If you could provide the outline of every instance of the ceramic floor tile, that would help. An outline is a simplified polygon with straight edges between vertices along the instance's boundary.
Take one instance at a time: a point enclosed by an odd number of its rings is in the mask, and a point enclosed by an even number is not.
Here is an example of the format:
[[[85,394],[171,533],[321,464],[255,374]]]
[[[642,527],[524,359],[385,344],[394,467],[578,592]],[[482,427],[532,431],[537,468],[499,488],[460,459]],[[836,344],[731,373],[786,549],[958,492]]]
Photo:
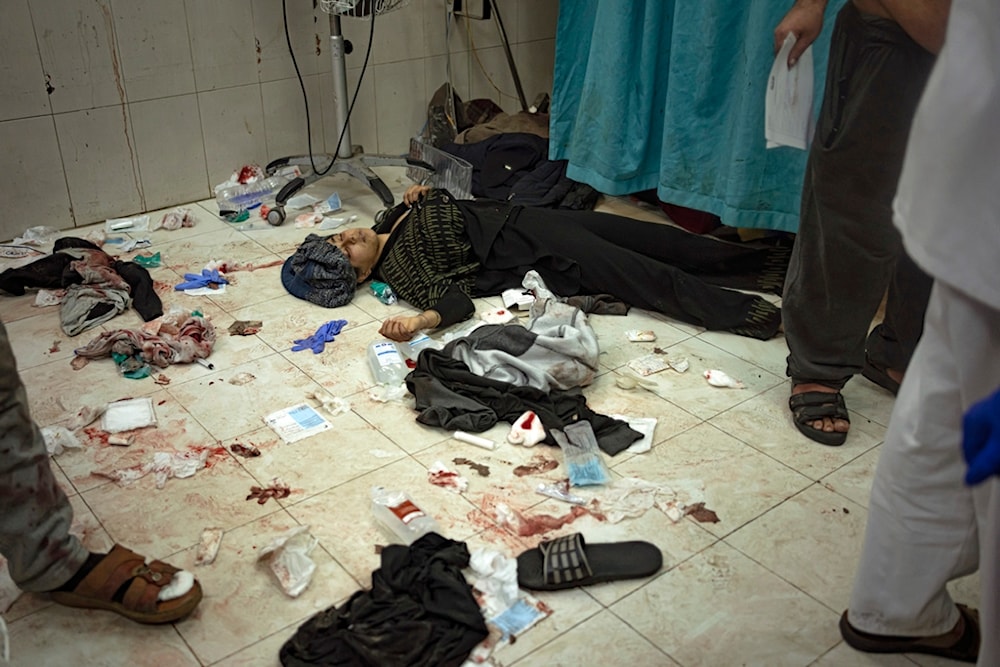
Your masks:
[[[835,447],[823,446],[805,437],[795,428],[788,405],[788,385],[783,383],[714,417],[709,421],[715,426],[809,477],[815,481],[880,443],[884,437],[884,428],[858,415],[852,415],[851,430],[844,446]]]
[[[823,485],[828,489],[846,497],[864,507],[868,506],[871,488],[879,456],[882,446],[880,445],[864,453],[828,475],[821,480]]]
[[[629,417],[656,417],[657,421],[654,437],[657,442],[701,423],[701,419],[652,393],[640,388],[626,390],[616,386],[614,373],[607,373],[596,378],[595,382],[584,390],[588,407],[598,413],[608,415],[617,414]]]
[[[27,290],[24,295],[18,296],[9,295],[5,292],[0,291],[0,317],[6,325],[16,321],[40,315],[44,316],[58,328],[59,305],[47,306],[36,306],[35,302],[37,295],[37,290]],[[6,269],[5,265],[0,265],[0,270]]]
[[[419,424],[416,420],[418,414],[415,408],[415,398],[407,392],[402,398],[385,401],[375,398],[370,390],[363,390],[344,398],[350,402],[353,411],[362,417],[406,452],[414,453],[451,437],[451,433],[440,428]],[[510,427],[504,423],[481,436],[490,438],[497,442],[504,438]],[[461,448],[471,454],[483,452],[484,450],[463,443]],[[371,373],[366,362],[364,369],[354,369],[358,375],[365,374],[371,378]]]
[[[814,485],[726,538],[727,542],[772,571],[837,612],[842,612],[847,606],[861,549],[867,513],[864,508],[818,485]],[[831,553],[837,553],[837,559],[828,558]]]
[[[276,632],[213,664],[213,667],[280,667],[279,653],[284,643],[293,636],[299,624],[293,624]]]
[[[354,326],[352,320],[348,320],[349,324],[321,354],[315,354],[309,350],[294,352],[290,351],[290,344],[280,354],[335,396],[351,396],[375,386],[376,382],[369,365],[367,351],[371,342],[387,340],[378,334],[379,322],[370,322]],[[305,326],[300,334],[290,333],[289,341],[311,335],[325,320]]]
[[[293,493],[282,504],[291,505],[403,458],[405,453],[354,413],[350,412],[336,416],[324,415],[332,425],[332,429],[286,445],[268,427],[222,443],[228,448],[236,442],[257,447],[261,453],[259,457],[241,458],[240,462],[261,484],[266,484],[276,477],[291,487]]]
[[[579,531],[591,542],[651,541],[663,552],[664,568],[654,577],[535,595],[553,610],[552,615],[497,653],[496,664],[789,665],[870,665],[942,667],[949,663],[925,656],[869,656],[843,645],[836,624],[853,576],[871,480],[894,397],[860,377],[843,390],[852,415],[852,433],[843,447],[821,447],[797,433],[788,412],[784,338],[759,341],[681,323],[658,313],[632,309],[626,317],[590,315],[602,349],[598,378],[583,392],[595,412],[659,418],[652,452],[603,457],[614,475],[661,481],[701,479],[707,505],[722,521],[703,525],[688,517],[675,525],[659,509],[613,524],[585,514],[555,529],[539,532],[552,519],[569,519],[571,506],[535,493],[535,484],[563,478],[563,465],[537,475],[516,476],[515,467],[561,457],[553,447],[519,448],[504,442],[510,425],[500,422],[481,435],[498,444],[491,452],[453,439],[449,431],[417,424],[412,395],[387,402],[377,400],[365,353],[384,318],[415,312],[408,303],[382,304],[364,284],[348,307],[325,309],[285,293],[278,266],[235,272],[227,294],[194,298],[173,290],[185,272],[198,272],[210,259],[261,264],[286,259],[309,233],[328,234],[335,230],[296,229],[293,216],[278,228],[256,218],[238,225],[220,219],[214,198],[188,204],[197,221],[195,227],[127,234],[152,238],[152,248],[124,253],[105,247],[124,259],[160,250],[165,265],[149,270],[165,310],[198,308],[214,323],[217,336],[209,368],[183,363],[156,372],[171,380],[168,385],[122,379],[108,358],[71,371],[72,349],[111,329],[142,326],[134,308],[74,339],[61,340],[57,307],[35,308],[33,292],[21,297],[0,296],[0,315],[11,333],[33,414],[41,425],[67,423],[79,408],[129,397],[151,396],[159,419],[159,428],[138,430],[131,448],[109,447],[95,427],[78,431],[85,448],[66,452],[53,461],[54,475],[72,499],[76,530],[90,549],[106,549],[113,539],[196,572],[206,596],[192,617],[172,628],[142,628],[110,614],[66,610],[42,595],[23,595],[5,615],[14,635],[14,664],[278,665],[278,649],[306,618],[354,594],[380,564],[375,547],[391,541],[370,514],[370,489],[374,484],[403,490],[438,521],[447,536],[514,556],[546,539]],[[319,570],[303,596],[290,600],[255,556],[278,532],[304,522],[321,542],[313,554]],[[211,467],[156,491],[150,477],[126,489],[90,473],[95,469],[135,465],[158,451],[209,446]],[[349,401],[350,412],[329,417],[333,430],[287,445],[262,423],[263,415],[307,400],[308,391]],[[660,374],[661,394],[618,388],[614,370],[655,347],[685,353],[694,364],[686,376]],[[305,191],[321,198],[338,191],[349,226],[368,226],[383,204],[365,185],[341,173],[312,183]],[[289,352],[292,343],[333,318],[349,323],[321,355]],[[219,558],[211,565],[193,568],[193,546],[202,528],[219,523],[227,528]],[[437,459],[469,480],[469,489],[461,496],[429,483],[426,469]],[[483,313],[502,307],[499,297],[474,299],[474,318],[432,334],[442,343],[468,331]],[[252,485],[267,484],[276,476],[292,488],[289,498],[260,505],[245,499]],[[712,389],[700,378],[701,364],[719,368],[749,384],[744,391]],[[496,523],[500,502],[523,512],[534,534],[518,536]],[[608,197],[601,208],[663,223],[661,212]],[[956,600],[977,606],[980,584],[975,574],[948,585]],[[377,169],[398,200],[409,183],[399,168]],[[263,321],[260,333],[246,337],[227,334],[235,319]],[[630,343],[624,335],[628,329],[656,331],[655,343]],[[227,450],[234,443],[257,445],[262,456],[242,459]],[[589,500],[603,495],[604,487],[573,489]],[[80,237],[104,223],[70,230]],[[0,259],[3,268],[30,260]],[[154,222],[170,208],[149,213]]]
[[[179,384],[172,382],[166,390],[218,440],[224,440],[258,429],[266,416],[276,411],[304,402],[306,393],[318,391],[319,386],[279,354],[272,354],[241,365],[216,370],[202,378]],[[245,375],[253,375],[253,381],[240,384]]]
[[[251,266],[258,267],[251,270],[235,270],[226,273],[228,283],[225,293],[208,297],[214,303],[227,311],[241,310],[287,294],[281,280],[281,257],[274,254],[268,254],[248,260]]]
[[[194,550],[189,550],[171,559],[172,564],[193,571],[199,579],[205,592],[203,600],[190,618],[177,625],[178,632],[204,664],[211,664],[285,628],[302,622],[314,614],[332,605],[341,603],[358,588],[357,582],[321,548],[315,547],[309,556],[317,566],[309,585],[297,598],[290,598],[282,589],[273,573],[266,564],[257,561],[257,554],[277,537],[298,525],[283,511],[279,511],[225,533],[218,555],[212,564],[193,567]]]
[[[668,572],[611,607],[612,612],[685,667],[733,665],[803,666],[824,654],[840,640],[835,613],[771,573],[728,545],[718,543]]]
[[[657,384],[656,394],[700,418],[707,419],[781,383],[781,378],[702,341],[698,338],[692,338],[667,348],[662,348],[669,358],[687,359],[690,365],[689,371],[680,373],[668,368],[645,378]],[[709,384],[703,375],[706,370],[721,370],[743,384],[745,388],[716,387]]]
[[[371,506],[371,487],[378,486],[406,492],[416,505],[438,522],[442,535],[462,541],[475,531],[466,522],[466,514],[473,509],[472,505],[459,495],[431,485],[427,481],[427,470],[413,459],[406,458],[340,485],[288,508],[288,512],[300,523],[311,525],[313,533],[329,553],[364,586],[369,586],[371,572],[380,566],[375,547],[397,541],[381,528],[372,515]]]
[[[201,269],[210,261],[245,262],[252,260],[268,253],[268,249],[235,229],[221,229],[172,241],[157,244],[156,249],[161,252],[163,264],[180,275],[187,273],[200,273]]]
[[[640,540],[653,543],[660,549],[664,563],[658,574],[648,578],[624,580],[590,586],[585,589],[590,596],[607,607],[653,581],[659,576],[716,542],[716,538],[700,526],[690,521],[672,522],[664,513],[651,509],[638,518],[624,520],[619,523],[586,520],[559,532],[568,534],[577,529],[583,534],[588,543],[610,543]]]
[[[873,654],[856,651],[845,643],[841,642],[836,647],[816,661],[809,667],[913,667],[914,663],[904,655],[886,654]],[[957,664],[950,660],[951,665]]]
[[[786,360],[788,353],[787,343],[783,336],[777,336],[767,341],[763,341],[743,336],[738,336],[723,332],[706,331],[697,338],[764,369],[781,378],[785,378]]]
[[[107,667],[126,664],[144,667],[158,667],[162,665],[181,667],[197,667],[200,663],[173,627],[169,625],[159,627],[143,626],[112,613],[101,611],[86,611],[52,604],[34,614],[10,623],[11,666],[36,667],[43,665],[88,665]]]
[[[552,610],[551,615],[544,619],[517,638],[516,642],[507,644],[494,652],[494,662],[498,665],[510,665],[515,662],[521,667],[553,664],[547,661],[537,661],[531,656],[534,651],[556,639],[602,611],[601,606],[585,593],[582,588],[563,591],[532,594]],[[570,664],[602,664],[575,661]],[[471,549],[474,540],[469,540]],[[613,662],[605,664],[620,664]],[[647,663],[653,665],[657,663]]]
[[[522,509],[529,508],[540,503],[545,497],[534,492],[540,483],[553,484],[566,479],[567,475],[561,451],[556,447],[540,444],[530,448],[512,445],[504,441],[509,428],[505,422],[479,435],[497,443],[495,450],[486,450],[449,437],[447,433],[441,432],[445,439],[437,444],[414,453],[413,457],[429,469],[435,462],[440,462],[449,470],[456,472],[468,481],[468,488],[463,495],[476,506],[480,506],[485,495],[501,496],[507,504]]]
[[[652,353],[655,348],[666,348],[688,338],[690,335],[640,309],[630,309],[628,316],[598,315],[590,315],[588,319],[598,337],[600,348],[599,364],[609,369],[617,369],[633,359]],[[652,331],[656,337],[655,342],[630,342],[624,333],[631,330],[642,331]]]
[[[244,499],[258,482],[237,464],[229,453],[217,446],[212,448],[207,468],[199,471],[191,478],[169,479],[163,489],[156,489],[152,475],[147,475],[125,490],[112,483],[82,493],[86,502],[101,517],[103,524],[116,540],[143,554],[163,559],[178,551],[196,545],[203,529],[209,527],[218,527],[227,530],[246,524],[274,510],[276,504],[261,505]],[[127,502],[123,502],[123,490],[126,495]]]
[[[846,385],[843,392],[846,403],[849,409],[883,426],[888,425],[890,416],[896,399],[891,393],[866,379],[859,374]]]
[[[37,366],[55,361],[63,361],[68,362],[74,355],[74,348],[84,344],[96,334],[94,330],[86,331],[74,337],[66,335],[61,329],[58,313],[52,309],[46,309],[46,313],[40,313],[32,317],[5,322],[8,335],[17,363],[18,369],[22,371]]]
[[[702,483],[705,507],[717,513],[720,522],[701,524],[702,528],[720,537],[734,531],[812,484],[809,479],[708,424],[702,424],[656,445],[650,452],[639,455],[613,468],[620,475],[639,478],[669,486],[690,480]],[[689,516],[686,521],[695,521]]]
[[[546,665],[553,667],[567,667],[584,664],[665,666],[680,666],[643,637],[630,628],[626,622],[614,616],[611,612],[603,611],[564,633],[551,642],[529,654],[525,658],[510,664],[519,666]],[[593,643],[592,636],[614,637],[614,642],[602,645]]]
[[[117,446],[108,444],[108,434],[101,429],[99,419],[90,425],[76,431],[83,447],[79,450],[68,450],[57,458],[60,467],[77,489],[82,492],[110,483],[108,478],[93,474],[100,471],[108,472],[142,464],[150,461],[155,452],[211,447],[215,444],[215,439],[160,387],[157,392],[150,395],[157,421],[157,426],[133,430],[122,434],[133,438],[131,446]]]
[[[195,204],[188,204],[180,206],[173,206],[153,211],[147,213],[149,229],[145,231],[137,230],[124,232],[129,238],[138,239],[145,238],[151,240],[151,246],[142,252],[155,253],[161,245],[179,241],[203,234],[226,230],[231,227],[230,223],[226,223],[216,215],[209,214],[202,208]],[[195,223],[191,226],[170,230],[162,227],[155,229],[163,220],[165,215],[172,213],[176,213],[178,209],[186,210],[190,217]]]
[[[20,371],[20,376],[27,390],[32,418],[41,426],[56,424],[67,424],[82,407],[98,407],[117,400],[150,395],[162,388],[152,382],[128,379],[121,376],[110,359],[103,359],[92,362],[79,371],[72,370],[67,359]]]

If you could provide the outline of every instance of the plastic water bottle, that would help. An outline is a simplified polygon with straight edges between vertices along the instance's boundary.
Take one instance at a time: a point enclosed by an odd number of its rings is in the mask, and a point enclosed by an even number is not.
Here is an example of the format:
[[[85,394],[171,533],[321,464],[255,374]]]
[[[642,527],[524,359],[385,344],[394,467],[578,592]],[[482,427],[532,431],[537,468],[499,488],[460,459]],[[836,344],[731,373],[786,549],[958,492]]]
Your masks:
[[[393,385],[401,384],[409,371],[399,350],[393,342],[387,341],[375,341],[368,346],[368,359],[375,381],[380,384]]]
[[[217,203],[221,211],[237,212],[250,209],[275,198],[277,194],[290,179],[285,176],[272,176],[254,182],[229,186],[220,189],[216,194]]]
[[[372,508],[373,515],[387,532],[405,544],[409,545],[428,532],[440,532],[437,522],[414,503],[412,499],[404,492],[396,490],[390,490],[380,486],[375,486],[371,488]]]

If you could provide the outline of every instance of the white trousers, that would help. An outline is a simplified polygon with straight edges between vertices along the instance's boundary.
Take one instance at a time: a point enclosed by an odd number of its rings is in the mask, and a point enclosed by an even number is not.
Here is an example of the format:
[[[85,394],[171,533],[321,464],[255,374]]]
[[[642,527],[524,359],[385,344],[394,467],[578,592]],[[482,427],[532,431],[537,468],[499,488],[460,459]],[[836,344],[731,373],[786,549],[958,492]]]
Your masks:
[[[962,482],[966,467],[961,454],[962,415],[971,405],[1000,388],[1000,312],[939,282],[934,286],[927,310],[923,337],[918,344],[895,405],[873,482],[864,546],[849,608],[849,622],[860,631],[883,635],[928,636],[948,632],[958,620],[958,612],[946,589],[947,582],[980,569],[983,596],[980,605],[983,636],[979,665],[1000,666],[1000,479],[996,476],[972,489]]]

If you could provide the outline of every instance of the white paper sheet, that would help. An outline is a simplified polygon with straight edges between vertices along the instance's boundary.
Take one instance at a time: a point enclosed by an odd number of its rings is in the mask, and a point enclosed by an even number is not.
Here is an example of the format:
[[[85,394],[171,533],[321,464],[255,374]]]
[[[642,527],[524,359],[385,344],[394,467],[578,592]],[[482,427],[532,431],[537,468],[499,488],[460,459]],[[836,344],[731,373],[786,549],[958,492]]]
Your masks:
[[[813,66],[812,47],[807,48],[792,68],[787,67],[788,55],[796,41],[796,35],[789,33],[775,58],[769,77],[765,100],[765,137],[768,148],[787,146],[805,150],[811,141],[814,127],[812,115],[813,99]]]

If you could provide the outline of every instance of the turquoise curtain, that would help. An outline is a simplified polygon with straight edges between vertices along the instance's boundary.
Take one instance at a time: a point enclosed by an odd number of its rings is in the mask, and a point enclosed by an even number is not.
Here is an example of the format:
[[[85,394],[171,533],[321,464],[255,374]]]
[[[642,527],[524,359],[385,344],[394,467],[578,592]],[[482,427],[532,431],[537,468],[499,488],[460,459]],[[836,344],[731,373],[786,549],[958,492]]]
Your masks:
[[[765,88],[773,58],[773,30],[793,1],[789,0],[562,0],[559,11],[550,130],[550,159],[568,159],[568,176],[614,196],[656,188],[660,200],[716,214],[729,226],[796,231],[806,152],[790,148],[766,149],[763,133]],[[846,0],[830,0],[823,33],[814,46],[816,109],[821,99],[830,35],[835,15]]]

